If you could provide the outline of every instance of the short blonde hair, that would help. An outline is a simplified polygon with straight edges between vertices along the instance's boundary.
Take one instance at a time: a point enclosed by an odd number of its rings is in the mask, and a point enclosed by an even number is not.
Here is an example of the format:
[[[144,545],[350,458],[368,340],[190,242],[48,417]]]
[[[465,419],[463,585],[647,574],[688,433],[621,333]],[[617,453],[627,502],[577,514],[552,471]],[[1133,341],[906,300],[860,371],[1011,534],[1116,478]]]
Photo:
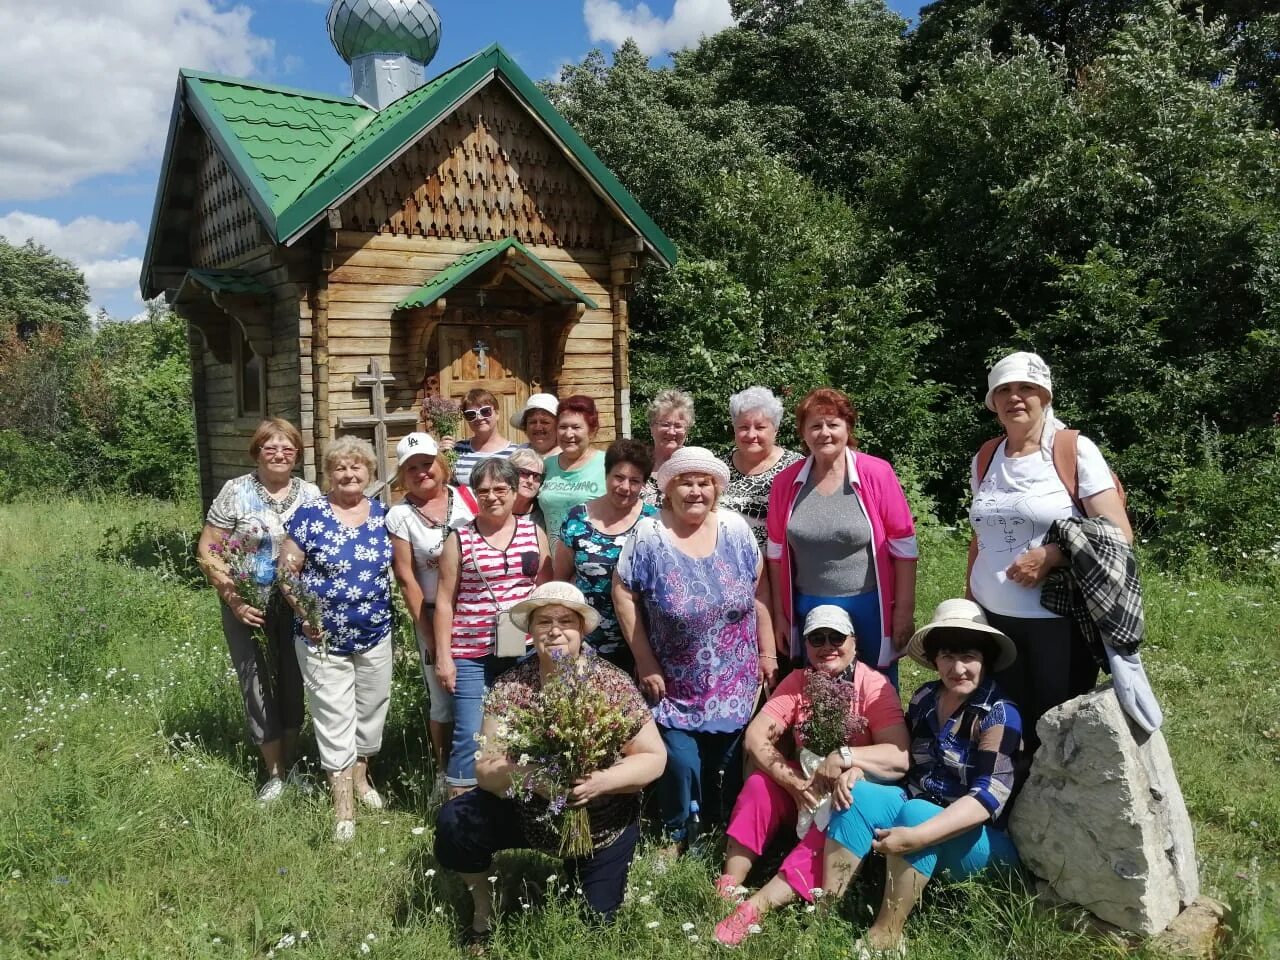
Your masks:
[[[693,398],[687,393],[675,388],[668,388],[659,392],[653,399],[648,408],[648,421],[651,426],[660,417],[677,411],[683,414],[690,429],[694,425],[695,419]]]
[[[249,448],[250,457],[256,460],[262,448],[273,436],[283,436],[296,451],[301,452],[303,441],[301,434],[295,426],[286,419],[278,417],[267,417],[260,422],[252,436]]]
[[[542,457],[530,448],[521,448],[512,453],[508,459],[510,463],[518,469],[523,468],[529,469],[536,468],[545,470],[545,464]]]
[[[345,435],[335,439],[326,449],[323,461],[323,468],[326,478],[330,477],[333,471],[342,460],[360,460],[366,465],[372,478],[377,476],[376,454],[373,447],[367,440],[351,435]]]

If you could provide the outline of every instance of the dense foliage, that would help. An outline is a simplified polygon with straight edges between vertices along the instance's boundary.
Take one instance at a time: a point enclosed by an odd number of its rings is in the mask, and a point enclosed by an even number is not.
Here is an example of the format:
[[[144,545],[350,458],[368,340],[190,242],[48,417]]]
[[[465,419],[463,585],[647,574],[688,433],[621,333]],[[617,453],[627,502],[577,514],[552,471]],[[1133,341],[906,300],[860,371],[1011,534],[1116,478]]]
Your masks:
[[[93,325],[85,313],[88,298],[82,275],[69,263],[32,244],[16,247],[0,240],[0,370],[0,502],[23,492],[45,493],[110,491],[172,496],[191,491],[195,472],[195,449],[185,324],[169,311],[152,307],[143,320],[116,323],[101,315]]]
[[[1204,558],[1184,537],[1216,543],[1232,568],[1274,572],[1280,538],[1257,518],[1280,505],[1275,412],[1280,371],[1280,141],[1276,131],[1280,29],[1262,3],[1223,1],[1200,9],[1166,0],[1107,1],[937,0],[914,31],[877,0],[736,0],[738,24],[655,69],[632,44],[568,67],[547,93],[681,246],[676,269],[645,275],[634,308],[634,398],[641,403],[661,385],[681,384],[698,399],[699,441],[727,444],[726,393],[757,381],[794,396],[825,381],[849,389],[863,413],[863,445],[890,458],[952,518],[963,506],[968,458],[998,427],[980,404],[991,359],[1015,347],[1040,351],[1055,369],[1058,415],[1098,439],[1125,481],[1140,529],[1174,559]]]

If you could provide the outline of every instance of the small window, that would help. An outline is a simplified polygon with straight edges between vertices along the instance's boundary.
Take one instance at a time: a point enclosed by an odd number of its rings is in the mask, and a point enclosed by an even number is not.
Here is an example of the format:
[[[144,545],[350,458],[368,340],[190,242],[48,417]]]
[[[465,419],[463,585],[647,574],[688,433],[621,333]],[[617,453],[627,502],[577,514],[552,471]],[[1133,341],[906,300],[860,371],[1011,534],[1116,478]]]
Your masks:
[[[243,417],[262,417],[265,413],[265,396],[266,392],[265,363],[253,350],[241,331],[237,339],[233,359],[236,393],[237,415]]]

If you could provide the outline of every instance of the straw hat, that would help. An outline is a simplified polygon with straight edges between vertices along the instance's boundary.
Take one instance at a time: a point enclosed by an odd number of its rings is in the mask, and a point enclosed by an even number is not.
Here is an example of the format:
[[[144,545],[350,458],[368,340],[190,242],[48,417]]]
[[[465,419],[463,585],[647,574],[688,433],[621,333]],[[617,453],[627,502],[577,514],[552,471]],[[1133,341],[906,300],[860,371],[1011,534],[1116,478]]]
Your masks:
[[[579,614],[583,621],[584,637],[593,632],[600,624],[600,614],[586,603],[583,593],[574,585],[559,581],[551,581],[538,586],[526,599],[510,608],[510,618],[517,627],[528,632],[533,612],[542,607],[556,605],[568,608]]]
[[[684,474],[706,474],[712,476],[721,492],[729,484],[729,472],[726,465],[706,448],[694,446],[686,446],[678,449],[671,456],[656,472],[655,477],[659,490],[665,495],[668,487],[673,480]]]
[[[993,663],[986,664],[991,671],[1004,670],[1016,660],[1017,652],[1013,641],[1002,632],[988,624],[981,608],[973,601],[961,598],[945,600],[937,606],[930,622],[918,630],[911,638],[906,648],[906,654],[918,663],[930,669],[936,669],[935,664],[925,654],[924,643],[929,634],[938,629],[961,630],[984,634],[998,651]]]

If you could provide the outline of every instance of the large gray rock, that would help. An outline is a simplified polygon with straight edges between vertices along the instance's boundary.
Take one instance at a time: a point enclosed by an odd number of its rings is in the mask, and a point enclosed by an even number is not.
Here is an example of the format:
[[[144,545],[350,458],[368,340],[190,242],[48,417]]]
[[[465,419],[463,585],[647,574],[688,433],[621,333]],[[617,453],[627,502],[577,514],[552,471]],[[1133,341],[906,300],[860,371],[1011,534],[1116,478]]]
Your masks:
[[[1010,829],[1024,865],[1047,883],[1055,896],[1080,905],[1114,926],[1149,936],[1159,933],[1200,894],[1192,828],[1163,735],[1158,731],[1149,735],[1131,725],[1108,684],[1045,713],[1036,727],[1042,744],[1035,757],[1028,780],[1013,807]]]

